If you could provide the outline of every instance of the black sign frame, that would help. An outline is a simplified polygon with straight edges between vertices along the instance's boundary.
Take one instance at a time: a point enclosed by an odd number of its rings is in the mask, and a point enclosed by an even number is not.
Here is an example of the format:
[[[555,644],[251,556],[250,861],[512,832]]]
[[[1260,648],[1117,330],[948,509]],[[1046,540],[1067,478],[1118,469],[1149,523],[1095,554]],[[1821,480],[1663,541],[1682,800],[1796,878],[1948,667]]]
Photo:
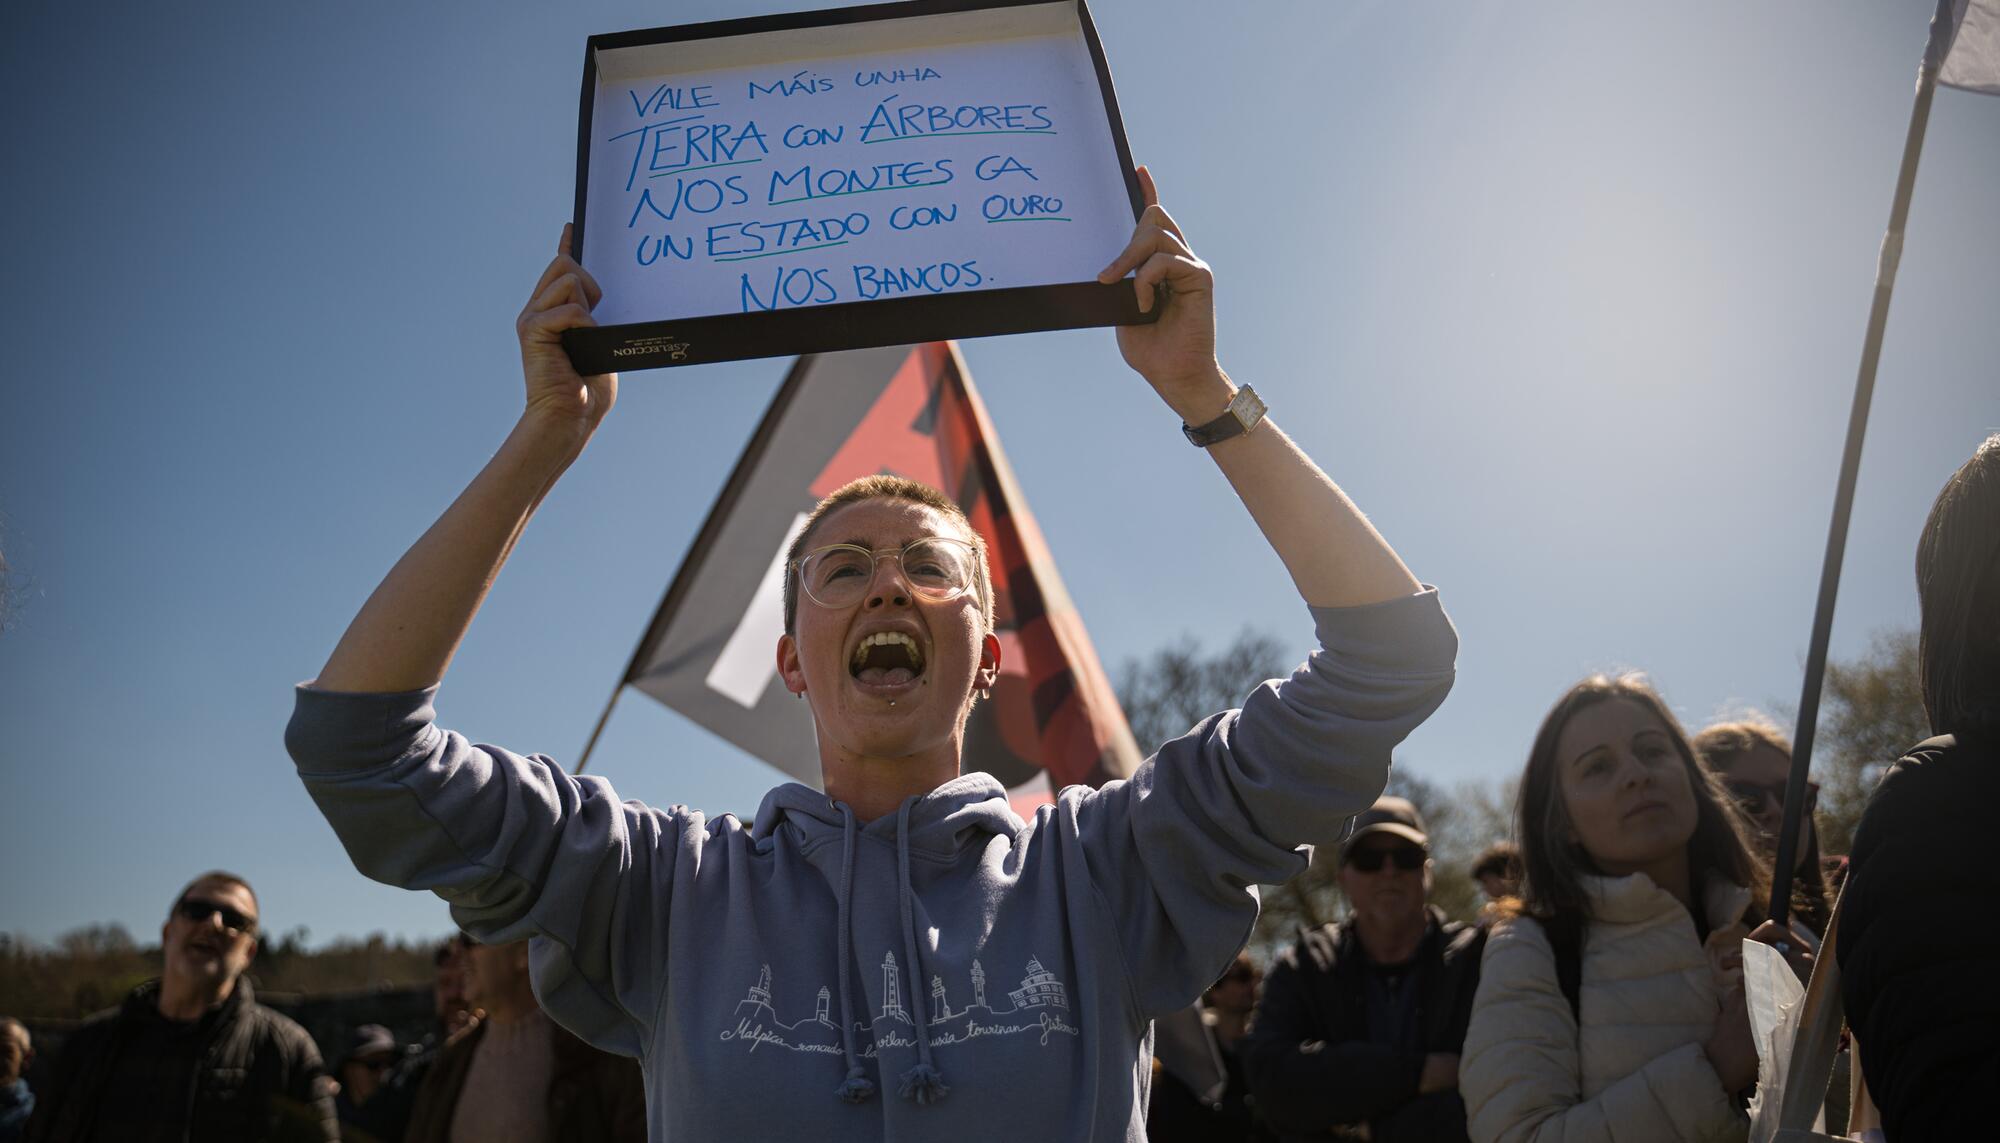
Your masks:
[[[1109,284],[1092,281],[843,302],[766,312],[720,314],[568,330],[563,336],[564,347],[580,373],[592,374],[1049,330],[1150,323],[1159,317],[1160,305],[1142,313],[1129,279]],[[581,261],[589,183],[591,130],[598,84],[596,60],[600,50],[997,9],[1047,5],[1052,0],[903,0],[896,2],[710,22],[591,36],[587,42],[581,90],[571,254]],[[1076,13],[1095,73],[1136,223],[1145,205],[1103,49],[1085,1],[1074,0]]]

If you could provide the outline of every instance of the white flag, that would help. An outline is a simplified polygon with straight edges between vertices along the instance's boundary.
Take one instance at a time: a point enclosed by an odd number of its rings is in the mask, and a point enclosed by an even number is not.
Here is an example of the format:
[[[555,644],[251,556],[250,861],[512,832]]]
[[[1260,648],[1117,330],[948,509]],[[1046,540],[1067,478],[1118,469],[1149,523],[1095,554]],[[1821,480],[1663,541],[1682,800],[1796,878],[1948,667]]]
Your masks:
[[[1938,77],[1940,84],[1988,94],[2000,94],[2000,0],[1953,0],[1953,31]]]

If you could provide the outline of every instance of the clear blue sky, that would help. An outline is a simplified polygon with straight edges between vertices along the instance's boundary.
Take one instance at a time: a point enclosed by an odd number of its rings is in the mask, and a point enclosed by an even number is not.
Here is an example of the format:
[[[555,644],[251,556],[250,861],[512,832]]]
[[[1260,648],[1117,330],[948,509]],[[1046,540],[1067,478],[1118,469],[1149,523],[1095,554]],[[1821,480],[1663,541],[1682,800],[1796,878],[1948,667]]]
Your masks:
[[[1795,702],[1856,361],[1928,15],[1928,2],[1439,5],[1100,0],[1095,6],[1133,144],[1220,281],[1221,355],[1443,594],[1464,639],[1456,692],[1401,755],[1432,780],[1497,779],[1516,770],[1546,705],[1580,673],[1621,665],[1648,668],[1691,722],[1732,703]],[[183,879],[213,865],[249,875],[274,932],[433,934],[449,926],[442,903],[360,879],[296,782],[280,742],[294,682],[312,675],[369,589],[496,447],[519,409],[513,318],[571,207],[577,78],[587,34],[784,9],[776,0],[660,4],[12,5],[4,18],[4,403],[0,403],[0,544],[23,590],[0,652],[0,929],[44,940],[96,920],[151,934]],[[766,361],[628,375],[615,415],[543,508],[465,645],[440,700],[445,721],[477,738],[572,759],[786,363]],[[1310,625],[1282,570],[1213,470],[1098,330],[967,342],[965,354],[1101,655],[1112,670],[1189,632],[1213,646],[1252,625],[1304,651]],[[1910,553],[1943,477],[2000,421],[2000,98],[1938,93],[1883,363],[1833,645],[1839,655],[1915,618]],[[636,694],[623,702],[592,766],[631,798],[748,813],[777,774]]]

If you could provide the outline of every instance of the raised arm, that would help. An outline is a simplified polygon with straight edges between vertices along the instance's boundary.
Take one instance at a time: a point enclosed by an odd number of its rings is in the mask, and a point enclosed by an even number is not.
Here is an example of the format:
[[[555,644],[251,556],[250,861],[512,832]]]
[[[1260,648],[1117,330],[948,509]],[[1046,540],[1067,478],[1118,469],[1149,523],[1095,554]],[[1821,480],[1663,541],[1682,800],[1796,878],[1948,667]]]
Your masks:
[[[479,474],[438,520],[399,560],[352,621],[313,685],[321,690],[356,693],[412,691],[438,684],[480,604],[543,496],[580,452],[616,399],[617,375],[578,376],[561,347],[562,331],[596,324],[590,313],[602,293],[590,275],[568,255],[570,229],[565,226],[558,254],[543,273],[516,323],[527,390],[522,418]]]
[[[1421,585],[1348,497],[1268,418],[1249,433],[1210,446],[1209,451],[1289,571],[1304,600],[1313,606],[1344,607],[1380,602],[1417,592]],[[1193,254],[1179,228],[1160,205],[1151,174],[1142,166],[1138,172],[1147,205],[1131,243],[1098,277],[1108,283],[1136,270],[1135,286],[1142,311],[1155,304],[1155,287],[1166,286],[1165,310],[1155,324],[1122,326],[1116,331],[1122,355],[1186,424],[1199,425],[1220,416],[1237,390],[1216,360],[1212,275],[1208,266]]]
[[[628,1055],[643,1052],[663,984],[671,903],[698,867],[706,835],[701,815],[622,803],[602,778],[572,776],[548,758],[479,745],[436,725],[431,695],[492,581],[541,498],[583,447],[616,398],[616,376],[578,377],[560,346],[561,331],[590,325],[599,288],[567,254],[560,251],[537,283],[517,323],[527,390],[525,412],[501,448],[446,512],[399,561],[354,620],[316,681],[300,688],[285,740],[303,783],[362,873],[382,883],[435,892],[451,904],[455,922],[478,939],[503,941],[533,935],[537,995],[550,1015],[597,1046]]]
[[[1348,818],[1370,806],[1384,788],[1393,748],[1441,703],[1451,685],[1457,640],[1433,592],[1426,591],[1343,493],[1275,425],[1264,424],[1209,449],[1311,605],[1319,648],[1287,679],[1257,687],[1239,710],[1218,714],[1165,745],[1128,780],[1060,796],[1057,824],[1074,833],[1112,918],[1131,983],[1135,1018],[1145,1020],[1189,1004],[1215,979],[1246,939],[1258,911],[1254,885],[1282,883],[1306,868],[1302,845],[1334,843]],[[1169,286],[1159,322],[1117,330],[1122,354],[1186,423],[1203,424],[1221,413],[1235,390],[1215,360],[1212,277],[1159,206],[1152,179],[1140,169],[1148,205],[1129,247],[1100,275],[1107,283],[1133,270],[1141,306],[1151,305],[1156,287]]]

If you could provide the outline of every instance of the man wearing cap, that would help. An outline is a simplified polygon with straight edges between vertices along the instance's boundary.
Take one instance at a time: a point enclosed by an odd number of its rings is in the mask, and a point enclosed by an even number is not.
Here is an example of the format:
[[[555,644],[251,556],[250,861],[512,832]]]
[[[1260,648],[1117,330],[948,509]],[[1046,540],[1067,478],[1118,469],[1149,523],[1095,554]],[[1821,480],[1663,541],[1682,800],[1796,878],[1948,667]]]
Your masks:
[[[1270,968],[1252,1027],[1248,1055],[1250,1085],[1263,1117],[1286,1138],[1364,1138],[1379,1142],[1466,1139],[1465,1109],[1456,1089],[1458,1062],[1476,988],[1485,932],[1451,920],[1426,903],[1433,877],[1427,832],[1416,806],[1404,798],[1383,797],[1354,821],[1354,830],[1340,851],[1337,881],[1350,908],[1349,919],[1304,933]]]
[[[344,1139],[393,1142],[401,1139],[408,1107],[393,1108],[383,1089],[386,1072],[399,1060],[398,1047],[391,1031],[381,1024],[363,1024],[352,1030],[337,1070],[340,1088],[336,1101],[336,1108]]]

